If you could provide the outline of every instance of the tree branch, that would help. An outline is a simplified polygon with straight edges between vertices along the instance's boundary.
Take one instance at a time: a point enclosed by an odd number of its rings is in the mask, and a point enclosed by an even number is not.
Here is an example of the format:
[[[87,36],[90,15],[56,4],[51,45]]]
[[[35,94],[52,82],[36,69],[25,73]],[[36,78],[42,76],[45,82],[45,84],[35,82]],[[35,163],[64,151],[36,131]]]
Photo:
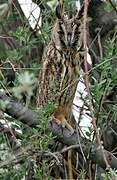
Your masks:
[[[6,112],[9,115],[25,124],[30,125],[28,126],[35,127],[37,124],[37,114],[32,111],[29,109],[28,109],[23,105],[21,103],[14,100],[10,97],[8,97],[5,93],[1,92],[0,93],[0,101],[1,101],[5,102],[6,100],[6,102],[5,109],[1,107],[2,111]]]
[[[94,163],[99,165],[103,168],[105,169],[106,167],[105,160],[104,162],[103,154],[101,148],[97,145],[96,144],[92,145],[90,141],[82,137],[80,137],[80,141],[82,148],[83,151],[86,157],[88,154],[90,149],[90,157],[89,157],[92,161]],[[69,145],[73,145],[77,144],[78,145],[78,140],[76,131],[74,134],[70,135],[70,134],[69,130],[64,128],[57,124],[53,121],[52,120],[49,124],[49,128],[56,137],[57,135],[57,139],[61,142],[65,144],[71,146]],[[103,149],[104,152],[107,160],[109,164],[112,169],[117,169],[117,159],[113,154],[108,151]],[[77,149],[76,150],[80,153],[81,153],[80,145],[75,148]]]
[[[59,141],[69,146],[73,145],[77,145],[76,148],[76,149],[80,154],[81,152],[81,148],[79,147],[82,147],[82,149],[86,157],[89,153],[90,150],[90,155],[89,157],[94,163],[99,165],[103,168],[106,168],[105,161],[104,161],[102,152],[100,146],[95,144],[93,146],[90,141],[85,138],[81,137],[81,136],[79,137],[80,141],[80,145],[79,146],[77,134],[75,131],[71,136],[71,132],[67,129],[57,124],[53,121],[50,121],[48,127],[49,130],[57,137],[58,141]],[[1,92],[0,93],[0,101],[6,101],[8,102],[5,109],[4,108],[4,112],[15,118],[28,125],[35,128],[38,123],[38,118],[36,113],[29,109],[27,109],[20,103],[13,100],[5,94]],[[116,169],[117,169],[117,158],[111,153],[109,151],[103,150],[105,154],[107,160],[111,167],[111,168]]]

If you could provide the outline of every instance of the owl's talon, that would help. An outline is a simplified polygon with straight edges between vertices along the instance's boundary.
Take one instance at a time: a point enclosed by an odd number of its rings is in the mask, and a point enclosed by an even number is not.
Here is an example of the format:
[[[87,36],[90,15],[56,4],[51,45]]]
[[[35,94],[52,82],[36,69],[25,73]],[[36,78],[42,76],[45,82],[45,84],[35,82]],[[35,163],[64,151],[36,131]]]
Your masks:
[[[74,132],[74,130],[72,126],[68,123],[66,119],[60,120],[54,117],[53,119],[57,124],[62,126],[62,128],[67,128],[70,132],[71,136]]]
[[[74,135],[74,129],[71,127],[67,129],[71,130],[70,131],[71,136],[73,133]]]

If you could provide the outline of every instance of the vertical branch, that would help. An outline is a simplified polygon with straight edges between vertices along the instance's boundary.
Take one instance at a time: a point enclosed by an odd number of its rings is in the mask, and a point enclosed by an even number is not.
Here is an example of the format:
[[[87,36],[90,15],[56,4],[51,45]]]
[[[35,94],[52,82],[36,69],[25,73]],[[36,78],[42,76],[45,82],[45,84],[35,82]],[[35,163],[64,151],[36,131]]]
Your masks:
[[[90,91],[89,83],[88,70],[87,55],[87,43],[88,45],[87,40],[87,16],[88,6],[89,4],[88,0],[84,0],[84,12],[83,27],[83,40],[84,54],[84,65],[85,77],[84,75],[85,79],[85,82],[87,90],[89,101],[89,109],[91,113],[93,112],[92,99]]]
[[[91,96],[89,83],[88,70],[87,55],[87,43],[88,45],[87,40],[87,15],[89,2],[88,0],[84,0],[84,11],[83,26],[83,39],[84,55],[84,63],[85,79],[85,83],[87,90],[89,102],[89,109],[92,115],[92,120],[93,128],[94,130],[97,143],[102,152],[103,158],[107,168],[110,169],[110,166],[106,158],[101,142],[100,138],[99,131],[96,125],[96,118],[94,117],[93,110],[92,96]]]
[[[117,10],[115,5],[114,4],[111,0],[108,0],[111,5],[116,13],[117,13]]]

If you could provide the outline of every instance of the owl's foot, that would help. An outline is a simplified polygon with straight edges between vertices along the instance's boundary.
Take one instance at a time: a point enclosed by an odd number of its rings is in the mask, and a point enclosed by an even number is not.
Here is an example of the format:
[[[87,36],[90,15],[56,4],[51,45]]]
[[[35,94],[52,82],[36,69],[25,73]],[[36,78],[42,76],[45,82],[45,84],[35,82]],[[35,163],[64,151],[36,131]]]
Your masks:
[[[58,124],[65,128],[65,127],[70,131],[71,135],[75,132],[74,131],[73,127],[69,124],[65,118],[61,118],[59,119],[54,117],[54,121]]]
[[[65,127],[70,130],[71,134],[75,133],[74,132],[74,130],[72,126],[68,123],[66,119],[64,119],[61,124],[63,128],[64,127]]]

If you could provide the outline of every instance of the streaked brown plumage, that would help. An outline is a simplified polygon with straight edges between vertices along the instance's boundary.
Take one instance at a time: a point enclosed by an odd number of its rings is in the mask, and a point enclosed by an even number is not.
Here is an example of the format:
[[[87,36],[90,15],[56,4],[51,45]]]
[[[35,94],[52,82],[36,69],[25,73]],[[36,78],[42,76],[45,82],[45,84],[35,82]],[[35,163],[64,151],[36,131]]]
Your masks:
[[[75,16],[71,18],[64,16],[63,11],[61,4],[59,4],[56,9],[57,20],[56,21],[52,32],[52,36],[51,40],[45,50],[44,53],[43,57],[42,62],[43,63],[42,70],[39,75],[39,85],[37,95],[37,104],[38,106],[42,105],[46,105],[49,101],[53,101],[55,105],[55,108],[53,112],[53,121],[54,119],[57,123],[61,123],[64,127],[65,126],[73,132],[73,129],[70,124],[71,124],[71,108],[77,85],[79,76],[79,71],[82,61],[83,57],[82,38],[82,15],[78,16],[78,14]]]

